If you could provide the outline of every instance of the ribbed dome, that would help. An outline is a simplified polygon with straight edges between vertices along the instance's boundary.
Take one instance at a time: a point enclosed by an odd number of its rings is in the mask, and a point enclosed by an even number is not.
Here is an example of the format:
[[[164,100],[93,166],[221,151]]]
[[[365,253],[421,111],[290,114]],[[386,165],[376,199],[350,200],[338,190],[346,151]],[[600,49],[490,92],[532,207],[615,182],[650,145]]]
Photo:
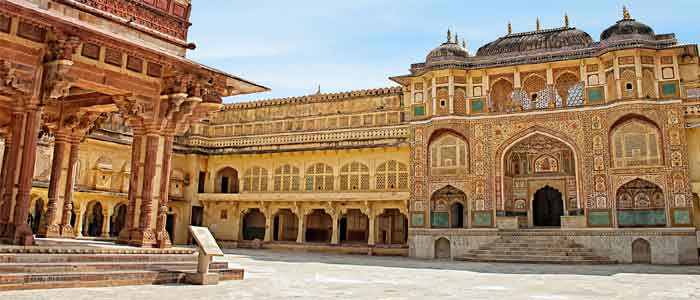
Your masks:
[[[441,62],[445,61],[462,60],[466,59],[469,55],[468,50],[464,48],[456,43],[450,42],[446,42],[434,49],[427,55],[426,59],[426,63],[429,64]]]
[[[626,40],[634,40],[655,41],[655,34],[653,29],[647,25],[630,18],[631,19],[624,19],[617,22],[605,30],[601,35],[601,42],[606,42]]]
[[[477,52],[477,56],[516,55],[528,52],[543,52],[567,49],[568,50],[589,47],[593,41],[589,34],[575,28],[563,27],[561,28],[540,30],[521,33],[509,34],[481,47]]]

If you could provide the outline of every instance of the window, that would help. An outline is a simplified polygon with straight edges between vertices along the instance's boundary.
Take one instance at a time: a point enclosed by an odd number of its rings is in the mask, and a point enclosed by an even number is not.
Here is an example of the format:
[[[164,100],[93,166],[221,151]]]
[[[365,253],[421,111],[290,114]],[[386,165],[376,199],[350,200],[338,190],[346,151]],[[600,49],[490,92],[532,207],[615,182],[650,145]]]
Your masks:
[[[381,164],[377,167],[375,177],[376,190],[403,190],[408,189],[408,170],[407,165],[393,160]]]
[[[630,167],[656,165],[663,164],[660,135],[656,126],[649,122],[637,119],[633,119],[624,122],[618,125],[613,129],[612,136],[613,161],[615,167]]]
[[[273,182],[274,187],[274,191],[282,191],[286,192],[295,191],[299,191],[300,187],[299,168],[286,164],[275,169],[274,177]]]
[[[205,191],[206,176],[206,172],[201,172],[200,170],[198,180],[198,193],[204,193]]]
[[[467,163],[467,156],[468,154],[467,145],[465,141],[453,134],[446,134],[433,141],[430,146],[431,168],[431,172],[435,175],[456,175],[459,173],[463,174],[466,173],[468,168]]]
[[[244,175],[243,188],[244,191],[253,192],[262,192],[267,191],[268,173],[266,169],[257,166],[248,169]]]
[[[369,168],[365,165],[361,163],[357,162],[352,162],[341,167],[340,172],[340,190],[346,191],[365,190],[369,190]]]
[[[306,191],[333,191],[334,180],[333,169],[328,165],[321,163],[316,163],[307,168],[306,173]]]

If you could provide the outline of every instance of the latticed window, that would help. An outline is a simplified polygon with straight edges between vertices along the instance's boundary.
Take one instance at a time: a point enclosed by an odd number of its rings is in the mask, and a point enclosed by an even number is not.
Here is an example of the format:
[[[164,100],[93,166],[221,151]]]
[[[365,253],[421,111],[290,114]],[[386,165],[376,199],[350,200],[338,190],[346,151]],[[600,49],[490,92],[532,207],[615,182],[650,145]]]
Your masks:
[[[431,171],[433,175],[454,175],[468,173],[468,168],[467,164],[468,158],[468,152],[466,142],[460,138],[452,134],[444,134],[433,142],[430,144]]]
[[[257,167],[257,166],[248,169],[245,173],[243,183],[244,183],[243,187],[244,191],[253,192],[267,191],[268,179],[268,172],[265,168]]]
[[[365,165],[361,163],[357,162],[352,162],[341,167],[340,174],[340,189],[344,191],[353,190],[369,190],[369,168]]]
[[[632,167],[654,165],[662,164],[661,147],[660,135],[657,128],[653,124],[640,120],[633,119],[617,126],[613,131],[612,136],[613,159],[615,167]]]
[[[299,168],[286,164],[275,169],[274,176],[274,191],[299,191],[300,187],[300,173]]]
[[[403,190],[408,189],[408,170],[407,165],[393,160],[391,160],[381,164],[377,167],[375,176],[376,182],[376,190]]]
[[[334,180],[333,169],[328,165],[321,163],[316,163],[307,168],[306,173],[306,191],[333,191]]]

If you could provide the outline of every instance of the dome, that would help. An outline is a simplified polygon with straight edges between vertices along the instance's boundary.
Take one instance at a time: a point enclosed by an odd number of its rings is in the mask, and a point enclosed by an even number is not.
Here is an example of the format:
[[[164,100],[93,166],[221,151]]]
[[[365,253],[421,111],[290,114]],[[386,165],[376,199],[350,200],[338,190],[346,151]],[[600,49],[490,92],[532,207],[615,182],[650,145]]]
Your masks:
[[[469,55],[468,51],[464,46],[460,46],[458,37],[455,37],[455,41],[453,43],[451,36],[451,34],[448,30],[447,41],[431,51],[426,58],[426,63],[428,64],[437,63],[445,61],[462,61],[466,59]],[[463,42],[465,46],[467,44]]]
[[[551,51],[576,49],[589,47],[593,42],[591,36],[587,33],[576,28],[562,27],[563,28],[547,29],[521,33],[509,34],[483,46],[477,52],[477,56],[517,55],[529,52],[547,52]]]
[[[653,29],[649,26],[640,22],[639,22],[632,18],[627,7],[623,7],[623,19],[606,29],[601,35],[600,42],[611,42],[625,40],[637,40],[652,41],[657,40]]]
[[[606,29],[601,35],[601,42],[609,41],[630,40],[636,40],[655,41],[655,34],[653,29],[649,26],[633,19],[623,19]]]

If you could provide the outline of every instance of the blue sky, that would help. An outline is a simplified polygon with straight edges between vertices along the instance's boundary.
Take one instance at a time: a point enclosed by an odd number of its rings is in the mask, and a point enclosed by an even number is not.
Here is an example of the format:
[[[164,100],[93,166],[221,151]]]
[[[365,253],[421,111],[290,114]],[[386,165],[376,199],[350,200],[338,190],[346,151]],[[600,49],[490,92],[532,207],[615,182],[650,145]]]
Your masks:
[[[512,21],[514,32],[535,30],[535,20],[539,15],[543,28],[562,27],[564,12],[568,13],[572,25],[587,32],[596,40],[604,29],[621,18],[621,6],[626,3],[633,17],[653,27],[657,33],[675,33],[681,43],[697,43],[700,30],[696,16],[700,8],[700,0],[652,0],[620,2],[607,0],[569,1],[510,1],[506,0],[492,1],[406,0],[352,0],[348,1],[284,0],[193,0],[192,24],[189,40],[197,44],[197,49],[188,53],[190,58],[271,88],[272,92],[227,98],[225,102],[234,102],[311,94],[321,85],[322,92],[331,92],[382,87],[395,85],[387,77],[406,74],[411,63],[422,62],[429,51],[444,41],[447,28],[467,39],[470,52],[474,53],[480,46],[505,34],[508,21]]]

